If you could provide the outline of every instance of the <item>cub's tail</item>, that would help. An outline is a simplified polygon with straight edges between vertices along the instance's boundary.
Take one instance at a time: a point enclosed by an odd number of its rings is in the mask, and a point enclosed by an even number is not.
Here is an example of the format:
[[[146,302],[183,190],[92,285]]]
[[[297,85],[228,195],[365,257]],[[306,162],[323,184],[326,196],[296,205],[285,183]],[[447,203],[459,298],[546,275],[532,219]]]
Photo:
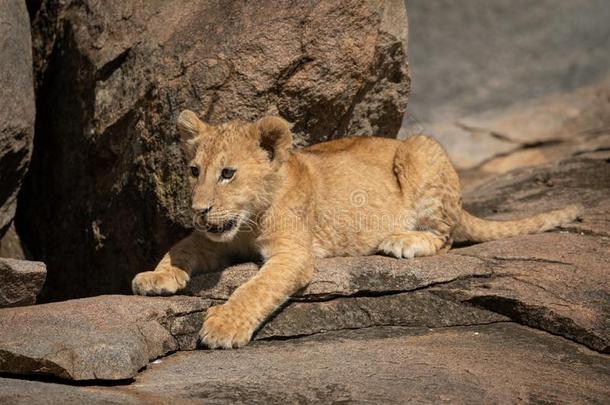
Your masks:
[[[453,233],[454,240],[461,241],[483,242],[527,234],[538,233],[546,231],[561,225],[564,225],[582,216],[584,209],[583,205],[578,204],[574,204],[561,209],[539,214],[531,217],[519,220],[499,221],[481,219],[474,216],[463,210],[462,210],[459,222]]]

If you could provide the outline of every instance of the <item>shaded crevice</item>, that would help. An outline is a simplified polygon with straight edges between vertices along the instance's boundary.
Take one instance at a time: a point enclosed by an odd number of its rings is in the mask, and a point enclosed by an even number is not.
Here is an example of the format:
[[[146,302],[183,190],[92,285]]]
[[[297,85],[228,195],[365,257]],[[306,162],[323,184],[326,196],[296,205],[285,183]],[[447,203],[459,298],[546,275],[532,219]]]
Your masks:
[[[429,329],[442,330],[453,328],[480,326],[508,323],[515,323],[511,321],[500,320],[496,321],[484,322],[476,323],[458,324],[447,326],[430,327],[424,326],[387,325],[375,325],[359,327],[346,327],[330,330],[298,334],[287,336],[272,336],[260,338],[253,341],[253,343],[258,342],[287,341],[300,339],[313,336],[322,336],[329,333],[335,333],[344,331],[363,330],[369,330],[379,328],[399,328],[413,330]]]
[[[278,94],[280,94],[285,83],[289,80],[301,70],[308,64],[314,60],[314,59],[306,54],[301,54],[303,55],[290,64],[279,73],[278,77],[272,87],[271,92]]]
[[[98,71],[95,80],[98,81],[105,81],[117,70],[124,64],[128,57],[132,48],[130,47],[120,53],[114,58],[103,65]]]
[[[19,380],[31,381],[64,385],[80,387],[107,387],[124,386],[129,385],[135,382],[134,378],[114,380],[103,380],[98,379],[94,380],[69,380],[55,375],[45,374],[15,374],[0,372],[0,378]]]
[[[530,328],[548,333],[552,335],[566,339],[600,353],[606,354],[610,354],[610,346],[600,338],[591,334],[586,330],[576,325],[571,319],[560,316],[543,307],[527,305],[515,299],[505,297],[493,296],[481,296],[479,297],[474,297],[466,301],[485,309],[508,317],[514,322]],[[548,315],[552,315],[557,319],[551,319]],[[532,318],[536,318],[539,322],[535,322]]]
[[[548,259],[537,258],[529,257],[521,257],[501,256],[483,257],[471,254],[459,253],[455,252],[450,254],[466,257],[476,258],[486,262],[491,262],[491,264],[496,264],[492,261],[503,261],[530,262],[550,264],[557,264],[574,267],[575,265],[572,263],[554,260]]]
[[[308,64],[314,61],[314,58],[309,55],[304,39],[307,22],[314,8],[315,7],[311,7],[300,21],[299,26],[301,31],[298,37],[299,38],[300,52],[300,57],[283,69],[280,72],[274,83],[271,87],[270,91],[279,97],[286,82],[300,71]]]

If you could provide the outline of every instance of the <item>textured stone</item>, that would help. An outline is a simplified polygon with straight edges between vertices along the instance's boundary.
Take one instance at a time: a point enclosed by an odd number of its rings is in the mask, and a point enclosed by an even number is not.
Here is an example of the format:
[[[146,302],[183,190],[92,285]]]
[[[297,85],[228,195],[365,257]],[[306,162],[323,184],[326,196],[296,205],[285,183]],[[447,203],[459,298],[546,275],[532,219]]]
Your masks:
[[[452,297],[507,316],[517,322],[550,332],[584,344],[597,351],[610,353],[610,238],[560,233],[551,233],[510,239],[482,244],[455,250],[454,254],[474,256],[488,261],[493,274],[485,278],[469,278],[430,289],[444,298]]]
[[[179,354],[164,360],[136,378],[135,383],[125,388],[124,392],[153,395],[157,398],[172,396],[182,399],[221,403],[243,402],[252,403],[323,402],[424,403],[474,403],[557,402],[607,402],[610,397],[607,387],[610,370],[608,358],[560,338],[509,323],[495,325],[433,330],[410,328],[376,328],[360,331],[345,331],[296,340],[255,344],[238,351],[203,351]]]
[[[0,237],[5,234],[15,215],[17,195],[29,164],[32,148],[35,114],[34,88],[32,70],[32,50],[29,19],[25,2],[18,0],[3,0],[0,4],[0,85],[2,92],[0,99]]]
[[[77,386],[0,378],[0,402],[15,404],[57,404],[76,403],[139,404],[246,403],[250,404],[323,403],[449,403],[462,404],[485,403],[608,403],[610,396],[607,388],[610,375],[609,357],[591,351],[565,339],[510,323],[501,323],[492,325],[431,330],[414,328],[377,328],[355,331],[344,331],[286,341],[258,342],[237,351],[202,351],[177,353],[161,360],[137,376],[132,384],[119,386]]]
[[[254,339],[282,338],[307,335],[336,330],[371,328],[377,326],[398,326],[435,327],[458,326],[484,324],[507,320],[505,316],[486,310],[445,299],[427,291],[416,291],[407,293],[393,294],[371,297],[340,298],[324,302],[295,302],[286,307],[261,328]]]
[[[34,304],[36,301],[36,297],[42,288],[46,277],[46,268],[44,263],[4,258],[0,258],[0,308]]]
[[[180,348],[176,337],[183,333],[182,328],[171,326],[176,319],[194,312],[201,314],[210,305],[207,301],[196,298],[182,297],[158,298],[130,296],[100,296],[98,297],[25,307],[0,309],[0,372],[15,374],[31,374],[50,375],[71,380],[118,380],[131,378],[150,361]]]
[[[135,0],[112,2],[48,0],[42,5],[34,21],[34,43],[39,105],[36,149],[18,220],[33,255],[48,264],[49,276],[44,296],[54,299],[104,293],[128,292],[132,276],[155,265],[162,254],[191,226],[185,164],[175,125],[176,115],[187,107],[214,124],[232,119],[252,120],[267,114],[279,114],[293,123],[297,146],[352,134],[394,137],[398,132],[406,105],[409,81],[406,59],[406,11],[402,0],[376,2],[365,0],[325,1],[200,2],[150,1],[144,6]]]
[[[415,83],[410,101],[409,114],[415,116],[421,123],[452,122],[472,114],[490,110],[501,110],[514,104],[553,93],[567,92],[603,80],[610,70],[610,54],[606,51],[610,46],[610,5],[601,0],[541,0],[534,3],[526,0],[470,0],[466,2],[408,0],[410,22],[409,57]]]

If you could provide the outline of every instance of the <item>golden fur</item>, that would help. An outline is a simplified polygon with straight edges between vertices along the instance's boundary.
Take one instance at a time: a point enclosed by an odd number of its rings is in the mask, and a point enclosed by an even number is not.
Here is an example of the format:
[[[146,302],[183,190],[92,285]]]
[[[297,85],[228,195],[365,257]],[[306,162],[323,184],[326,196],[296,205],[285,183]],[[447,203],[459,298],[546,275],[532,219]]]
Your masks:
[[[266,117],[254,123],[233,122],[217,126],[205,125],[191,111],[183,111],[178,120],[178,127],[192,159],[192,203],[195,231],[177,244],[165,255],[154,271],[139,273],[132,282],[133,293],[144,295],[174,294],[185,286],[194,272],[219,271],[237,258],[247,259],[262,256],[264,264],[256,276],[237,289],[226,303],[208,309],[199,339],[210,348],[235,348],[247,344],[253,333],[275,309],[311,280],[315,258],[382,253],[400,258],[432,255],[450,248],[453,240],[484,241],[547,230],[573,220],[581,214],[581,206],[572,206],[519,221],[488,221],[476,218],[462,210],[458,177],[445,152],[437,142],[427,136],[415,136],[402,141],[382,138],[362,137],[341,139],[292,151],[292,137],[288,124],[279,117]]]

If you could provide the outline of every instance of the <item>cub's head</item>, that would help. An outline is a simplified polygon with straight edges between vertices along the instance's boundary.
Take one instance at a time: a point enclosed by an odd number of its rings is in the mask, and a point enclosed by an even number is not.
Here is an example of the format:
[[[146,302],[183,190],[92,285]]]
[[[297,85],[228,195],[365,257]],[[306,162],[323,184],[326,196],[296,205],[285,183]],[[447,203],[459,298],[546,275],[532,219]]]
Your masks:
[[[208,238],[217,242],[225,242],[231,240],[242,226],[246,225],[247,221],[268,207],[277,181],[277,174],[280,167],[289,157],[292,144],[292,135],[287,122],[278,117],[265,117],[254,123],[232,122],[216,126],[205,124],[192,111],[186,110],[178,116],[177,125],[190,160],[189,167],[189,174],[192,190],[192,201],[191,206],[196,229],[205,233]]]

